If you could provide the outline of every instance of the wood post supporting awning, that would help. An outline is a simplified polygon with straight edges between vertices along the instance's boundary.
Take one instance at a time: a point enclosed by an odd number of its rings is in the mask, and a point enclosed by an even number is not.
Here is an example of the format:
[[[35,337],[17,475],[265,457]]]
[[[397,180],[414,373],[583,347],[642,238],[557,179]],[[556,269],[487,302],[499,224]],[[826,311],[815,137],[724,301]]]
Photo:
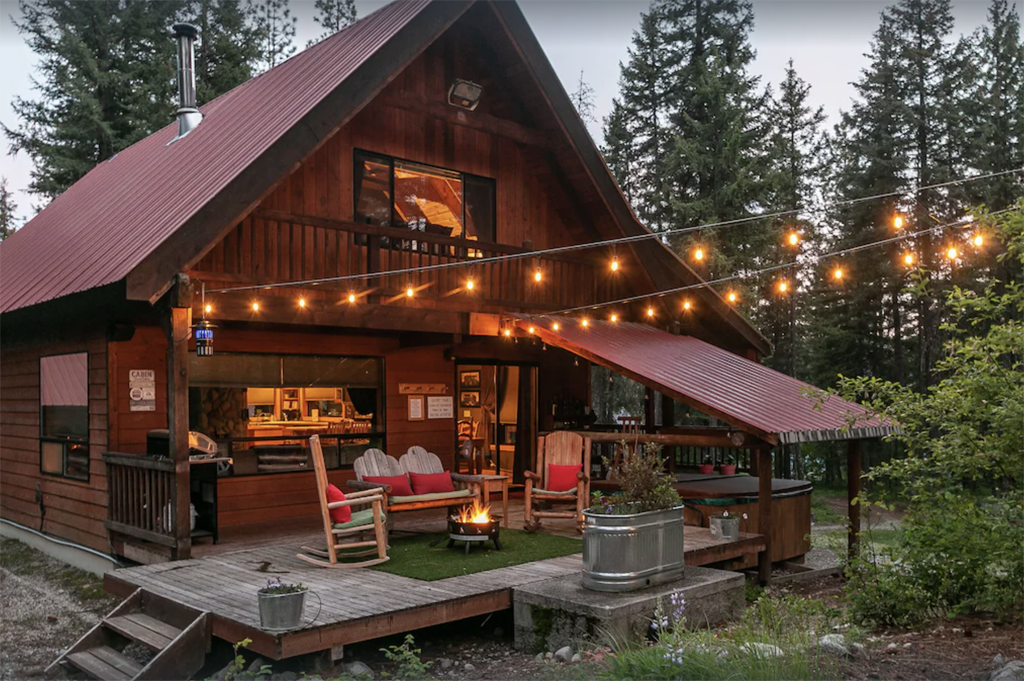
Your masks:
[[[537,317],[516,319],[516,326],[525,334],[530,328],[543,342],[567,350],[595,364],[601,365],[731,426],[741,438],[727,438],[733,447],[757,448],[757,474],[759,478],[760,532],[765,538],[765,549],[759,559],[759,575],[763,583],[770,579],[772,446],[815,441],[848,441],[849,506],[850,510],[849,551],[855,552],[859,522],[860,466],[860,440],[880,438],[896,431],[896,427],[879,420],[858,404],[842,399],[754,361],[695,338],[671,334],[653,326],[639,323],[589,320],[585,327],[578,319]],[[716,446],[731,446],[726,441]]]

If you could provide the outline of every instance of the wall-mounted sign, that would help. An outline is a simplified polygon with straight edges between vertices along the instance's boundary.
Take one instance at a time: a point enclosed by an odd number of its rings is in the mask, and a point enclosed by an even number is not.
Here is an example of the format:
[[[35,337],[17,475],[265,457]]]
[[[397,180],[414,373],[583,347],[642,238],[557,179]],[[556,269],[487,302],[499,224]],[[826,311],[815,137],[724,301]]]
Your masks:
[[[424,397],[421,395],[408,395],[408,420],[413,421],[424,420]]]
[[[130,411],[156,411],[156,393],[155,370],[129,370],[129,389]]]
[[[401,383],[399,386],[399,394],[409,395],[409,394],[432,395],[442,395],[448,392],[448,386],[442,383],[438,384],[415,384]]]
[[[433,396],[427,398],[427,419],[454,419],[454,398],[451,396]]]

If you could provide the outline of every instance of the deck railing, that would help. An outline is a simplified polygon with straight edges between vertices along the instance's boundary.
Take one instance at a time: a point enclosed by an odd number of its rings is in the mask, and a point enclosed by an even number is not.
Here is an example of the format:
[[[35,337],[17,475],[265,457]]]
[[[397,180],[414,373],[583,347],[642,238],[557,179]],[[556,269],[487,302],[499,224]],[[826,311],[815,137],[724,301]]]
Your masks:
[[[156,458],[144,455],[106,452],[102,456],[107,468],[108,500],[108,517],[104,524],[109,530],[173,548],[177,545],[174,524],[175,473],[173,460],[166,458]]]

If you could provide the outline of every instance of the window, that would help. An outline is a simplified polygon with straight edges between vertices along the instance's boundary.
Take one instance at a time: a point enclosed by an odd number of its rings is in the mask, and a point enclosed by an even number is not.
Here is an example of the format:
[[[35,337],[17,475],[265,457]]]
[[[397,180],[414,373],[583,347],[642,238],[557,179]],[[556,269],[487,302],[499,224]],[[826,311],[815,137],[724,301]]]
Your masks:
[[[403,227],[439,235],[488,242],[495,242],[495,182],[490,179],[380,155],[356,151],[355,156],[355,222],[382,226]]]
[[[233,458],[230,476],[312,470],[308,442],[310,435],[319,434],[328,468],[350,467],[353,461],[369,447],[382,447],[383,417],[383,361],[372,357],[322,356],[218,353],[216,363],[190,355],[189,428],[215,439],[222,454]]]
[[[85,481],[89,480],[89,448],[88,443],[89,425],[88,402],[88,353],[70,354],[42,357],[40,361],[40,468],[43,473]]]

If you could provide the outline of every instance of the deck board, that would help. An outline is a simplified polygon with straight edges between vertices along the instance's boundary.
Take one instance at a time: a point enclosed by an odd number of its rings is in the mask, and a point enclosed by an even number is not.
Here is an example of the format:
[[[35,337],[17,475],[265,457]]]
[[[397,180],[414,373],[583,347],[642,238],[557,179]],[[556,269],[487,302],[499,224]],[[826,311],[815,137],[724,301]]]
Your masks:
[[[578,572],[581,568],[581,553],[430,582],[368,569],[325,569],[297,560],[296,555],[302,545],[317,545],[316,536],[278,530],[271,526],[269,532],[251,528],[238,535],[244,540],[197,547],[202,557],[171,563],[122,569],[106,575],[107,589],[123,596],[140,587],[212,615],[213,634],[232,642],[244,637],[253,638],[252,650],[274,659],[312,652],[509,608],[514,587]],[[321,606],[314,597],[307,598],[304,614],[310,625],[277,635],[260,630],[256,591],[273,576],[306,585],[321,598]],[[701,565],[739,557],[763,547],[761,535],[745,535],[736,543],[712,536],[707,528],[687,527],[684,533],[687,565]],[[436,513],[412,515],[400,528],[428,532],[444,530],[444,520]],[[572,521],[561,524],[552,521],[550,530],[569,536],[576,536]],[[521,508],[521,503],[513,505],[512,520]]]

